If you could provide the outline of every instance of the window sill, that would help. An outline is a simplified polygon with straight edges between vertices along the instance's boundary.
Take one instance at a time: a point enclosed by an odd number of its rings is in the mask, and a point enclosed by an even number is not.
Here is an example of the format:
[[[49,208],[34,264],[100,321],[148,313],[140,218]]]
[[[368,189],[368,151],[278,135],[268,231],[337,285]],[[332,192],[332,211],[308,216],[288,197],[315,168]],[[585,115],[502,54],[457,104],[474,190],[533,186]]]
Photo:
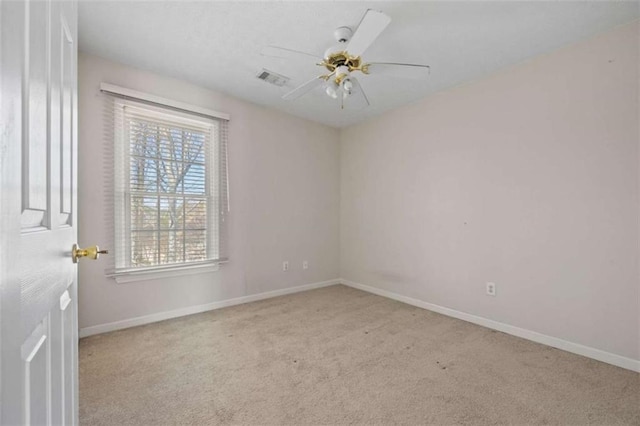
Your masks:
[[[115,279],[116,283],[120,284],[125,283],[158,279],[177,277],[213,272],[219,271],[219,263],[214,264],[183,266],[177,266],[173,268],[169,268],[158,270],[131,271],[115,273],[109,276]]]

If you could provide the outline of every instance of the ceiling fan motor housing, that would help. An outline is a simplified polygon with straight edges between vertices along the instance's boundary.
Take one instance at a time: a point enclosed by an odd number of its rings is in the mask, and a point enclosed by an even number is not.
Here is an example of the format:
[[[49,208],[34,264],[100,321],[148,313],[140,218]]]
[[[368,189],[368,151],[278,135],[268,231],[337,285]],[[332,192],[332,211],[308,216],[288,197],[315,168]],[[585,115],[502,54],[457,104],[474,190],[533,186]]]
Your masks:
[[[334,36],[336,40],[340,43],[345,43],[350,40],[350,39],[352,35],[352,30],[348,27],[344,26],[337,28],[334,32]]]
[[[358,56],[354,56],[349,54],[346,49],[352,34],[352,30],[348,27],[339,27],[334,31],[334,35],[338,43],[325,51],[323,65],[330,71],[335,71],[339,67],[344,66],[348,67],[350,72],[359,69],[361,64],[361,58]]]

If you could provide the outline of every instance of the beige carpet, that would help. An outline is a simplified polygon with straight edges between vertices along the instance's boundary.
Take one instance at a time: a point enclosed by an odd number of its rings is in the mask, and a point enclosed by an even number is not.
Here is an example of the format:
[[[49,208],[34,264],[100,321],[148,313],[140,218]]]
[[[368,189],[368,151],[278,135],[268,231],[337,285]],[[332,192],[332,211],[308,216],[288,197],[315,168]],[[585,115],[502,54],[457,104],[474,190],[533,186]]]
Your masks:
[[[342,424],[511,424],[640,425],[640,378],[639,374],[343,286],[334,286],[86,338],[80,341],[80,420],[82,425],[237,424],[265,425]]]

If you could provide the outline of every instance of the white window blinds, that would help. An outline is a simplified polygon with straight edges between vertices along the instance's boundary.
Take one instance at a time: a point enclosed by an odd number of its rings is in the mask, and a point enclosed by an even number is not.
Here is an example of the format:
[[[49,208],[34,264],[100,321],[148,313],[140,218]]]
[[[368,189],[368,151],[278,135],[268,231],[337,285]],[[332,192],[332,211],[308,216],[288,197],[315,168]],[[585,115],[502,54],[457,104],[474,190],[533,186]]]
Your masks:
[[[203,265],[226,260],[226,218],[228,210],[227,154],[226,147],[227,121],[178,112],[126,100],[114,99],[115,137],[114,156],[114,213],[115,273]]]

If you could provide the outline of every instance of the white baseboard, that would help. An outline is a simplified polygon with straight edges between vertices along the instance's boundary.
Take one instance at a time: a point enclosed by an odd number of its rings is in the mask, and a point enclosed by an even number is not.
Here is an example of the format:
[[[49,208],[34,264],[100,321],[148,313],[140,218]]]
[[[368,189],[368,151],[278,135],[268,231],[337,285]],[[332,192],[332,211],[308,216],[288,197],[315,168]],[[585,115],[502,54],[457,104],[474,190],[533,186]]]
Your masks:
[[[128,328],[179,317],[237,305],[294,293],[340,284],[340,278],[331,280],[277,290],[230,299],[168,311],[118,321],[109,323],[82,328],[79,331],[79,338]]]
[[[79,329],[79,338],[123,329],[193,314],[280,296],[338,284],[343,284],[347,286],[428,310],[483,326],[492,329],[590,358],[640,373],[640,361],[539,333],[459,311],[370,286],[343,279],[334,279],[326,281],[261,293],[163,312]]]
[[[421,308],[466,321],[539,343],[597,360],[633,371],[640,372],[640,360],[636,360],[597,349],[528,330],[452,309],[429,303],[420,300],[377,288],[340,278],[340,282],[344,285]]]

